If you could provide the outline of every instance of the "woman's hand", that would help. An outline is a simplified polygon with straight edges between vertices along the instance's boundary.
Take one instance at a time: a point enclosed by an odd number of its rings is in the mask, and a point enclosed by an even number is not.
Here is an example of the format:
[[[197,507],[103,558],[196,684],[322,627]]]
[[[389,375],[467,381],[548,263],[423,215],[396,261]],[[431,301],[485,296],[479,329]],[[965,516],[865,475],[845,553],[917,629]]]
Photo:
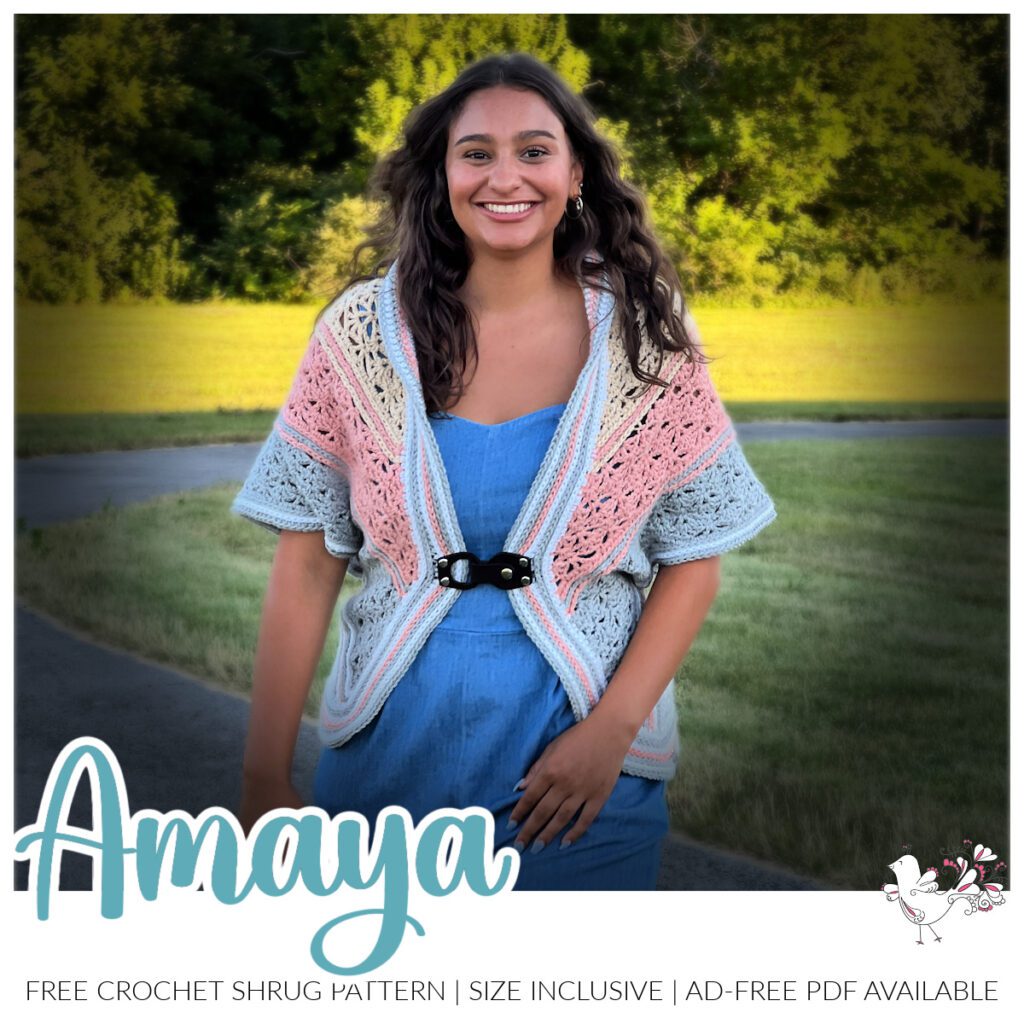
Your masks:
[[[560,844],[569,845],[585,833],[610,795],[619,777],[632,738],[623,735],[623,729],[593,713],[554,739],[531,767],[522,781],[525,792],[511,813],[511,825],[523,822],[516,843],[524,850],[536,838],[540,844],[536,850],[550,843],[579,811],[579,817]]]

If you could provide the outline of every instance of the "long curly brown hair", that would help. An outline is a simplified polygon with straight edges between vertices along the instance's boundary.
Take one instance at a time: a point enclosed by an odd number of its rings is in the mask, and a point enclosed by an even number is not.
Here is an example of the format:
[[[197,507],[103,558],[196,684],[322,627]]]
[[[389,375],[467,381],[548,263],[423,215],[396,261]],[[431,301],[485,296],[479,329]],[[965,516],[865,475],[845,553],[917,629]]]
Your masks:
[[[382,203],[382,212],[352,256],[353,272],[364,249],[376,257],[373,272],[354,275],[344,287],[381,275],[397,258],[401,267],[397,296],[415,340],[421,384],[428,413],[437,413],[453,406],[464,390],[464,370],[476,356],[476,340],[470,316],[458,293],[470,266],[463,233],[451,211],[445,167],[450,125],[473,92],[499,85],[536,91],[560,118],[575,156],[582,161],[587,186],[584,211],[580,219],[561,218],[553,238],[555,273],[614,294],[626,351],[634,375],[646,384],[668,385],[659,376],[665,351],[685,351],[690,361],[707,360],[684,327],[685,303],[679,277],[653,234],[643,193],[620,177],[618,156],[612,144],[595,130],[593,109],[548,66],[524,52],[488,56],[467,67],[445,90],[414,109],[405,121],[403,144],[376,164],[370,189]],[[639,366],[643,330],[655,341],[659,360],[653,374]],[[594,250],[603,262],[587,258]]]

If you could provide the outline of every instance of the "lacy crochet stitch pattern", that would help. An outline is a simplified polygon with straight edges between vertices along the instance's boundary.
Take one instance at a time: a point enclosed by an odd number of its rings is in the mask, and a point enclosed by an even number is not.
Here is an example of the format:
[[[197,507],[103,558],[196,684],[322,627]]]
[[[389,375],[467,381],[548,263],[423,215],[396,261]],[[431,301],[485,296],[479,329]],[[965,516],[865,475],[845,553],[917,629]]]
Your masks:
[[[397,593],[404,594],[418,576],[418,554],[406,519],[393,513],[404,504],[405,496],[401,475],[404,446],[404,397],[401,384],[384,350],[376,320],[376,297],[379,281],[361,282],[328,309],[318,323],[283,411],[282,420],[292,433],[285,438],[314,456],[341,468],[349,478],[353,511],[375,556],[385,561]]]
[[[611,294],[582,283],[591,330],[591,351],[506,546],[532,557],[536,572],[532,585],[508,593],[517,615],[564,685],[578,721],[593,710],[633,635],[656,566],[719,554],[747,540],[775,518],[774,506],[744,458],[731,424],[702,363],[689,363],[681,353],[667,353],[660,374],[669,387],[645,386],[629,368]],[[371,722],[459,591],[439,587],[431,572],[436,556],[457,549],[462,536],[422,401],[414,343],[398,304],[394,265],[386,278],[356,283],[327,309],[317,323],[287,400],[232,509],[272,528],[323,530],[328,551],[350,558],[350,568],[365,584],[343,604],[340,646],[323,697],[320,732],[324,743],[340,745]],[[679,750],[673,680],[666,688],[629,749],[622,770],[651,778],[671,778]],[[645,336],[640,364],[655,370],[658,353]]]
[[[321,451],[317,457],[310,455],[308,441],[296,438],[286,441],[289,429],[279,417],[255,460],[245,492],[235,499],[233,510],[278,534],[282,529],[299,532],[325,531],[325,548],[337,557],[356,558],[364,540],[362,532],[350,511],[350,490],[344,472],[332,467],[329,453]]]
[[[574,613],[586,582],[618,569],[628,556],[638,531],[643,530],[641,546],[651,565],[688,561],[724,551],[741,543],[774,517],[773,505],[743,457],[732,425],[702,362],[688,362],[682,353],[668,353],[661,374],[668,387],[652,386],[641,399],[637,397],[643,387],[624,357],[613,361],[596,451],[581,497],[554,554],[554,575],[558,591],[570,615]],[[645,334],[640,364],[654,369],[654,350]],[[687,326],[691,336],[700,339],[693,318],[687,313]],[[651,580],[641,568],[638,584],[645,587]],[[622,345],[621,336],[615,331],[609,345]]]

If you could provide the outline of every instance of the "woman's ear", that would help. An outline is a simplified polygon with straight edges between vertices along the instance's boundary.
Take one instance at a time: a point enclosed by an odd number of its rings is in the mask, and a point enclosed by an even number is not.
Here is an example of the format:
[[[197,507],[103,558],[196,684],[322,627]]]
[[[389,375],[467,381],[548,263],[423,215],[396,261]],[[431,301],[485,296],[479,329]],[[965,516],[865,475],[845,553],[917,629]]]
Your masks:
[[[583,163],[578,157],[574,157],[570,173],[570,199],[579,194],[579,186],[581,185],[583,177]]]

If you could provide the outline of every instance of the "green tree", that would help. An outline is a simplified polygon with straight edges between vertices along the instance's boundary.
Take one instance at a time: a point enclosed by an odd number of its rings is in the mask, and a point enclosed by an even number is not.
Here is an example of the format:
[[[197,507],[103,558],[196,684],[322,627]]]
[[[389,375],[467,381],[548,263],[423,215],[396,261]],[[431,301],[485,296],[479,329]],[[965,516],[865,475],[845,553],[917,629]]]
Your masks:
[[[178,222],[173,199],[146,168],[160,162],[162,155],[202,146],[175,126],[175,116],[189,104],[191,89],[173,72],[178,40],[162,16],[79,16],[69,22],[69,31],[54,42],[38,31],[22,60],[24,81],[18,104],[16,228],[19,241],[17,284],[21,295],[52,300],[170,295],[186,276],[179,258]]]
[[[30,148],[19,130],[17,144],[15,224],[16,228],[15,284],[18,295],[53,302],[139,297],[163,297],[182,288],[190,274],[182,258],[173,201],[157,188],[151,176],[138,172],[122,180],[107,179],[97,169],[89,151],[74,139],[54,143],[47,154]]]
[[[209,279],[220,293],[256,300],[298,301],[308,296],[307,284],[311,264],[318,252],[321,228],[328,205],[340,195],[338,176],[316,175],[309,166],[296,167],[256,164],[239,179],[225,182],[221,188],[227,199],[221,207],[222,231],[202,256]]]
[[[378,216],[378,204],[361,195],[343,197],[329,204],[317,230],[310,264],[302,276],[302,284],[305,291],[324,303],[336,295],[354,272],[371,273],[373,261],[370,254],[364,250],[357,265],[352,267],[354,251]]]
[[[415,106],[447,86],[469,62],[495,52],[526,51],[551,64],[574,88],[582,88],[590,67],[585,53],[569,41],[563,15],[444,15],[374,14],[353,19],[347,24],[346,46],[337,47],[327,37],[318,53],[305,62],[300,76],[304,93],[312,100],[324,134],[331,137],[349,124],[354,125],[353,135],[361,150],[355,182],[361,184],[374,160],[397,144],[402,121]],[[358,71],[352,68],[354,46],[358,55]],[[337,98],[340,80],[344,104]]]
[[[963,40],[952,21],[931,15],[889,16],[676,15],[575,17],[569,21],[573,40],[587,48],[594,63],[593,101],[630,124],[638,178],[651,197],[655,224],[685,269],[691,289],[734,292],[748,299],[780,291],[810,289],[851,294],[852,283],[874,273],[893,292],[901,276],[914,275],[923,288],[939,287],[984,254],[969,236],[980,215],[995,215],[1005,200],[1005,180],[995,168],[980,167],[965,148],[963,131],[981,115],[978,55]]]
[[[623,154],[627,173],[649,196],[654,223],[690,289],[748,301],[818,292],[861,299],[951,289],[962,295],[990,288],[994,270],[988,256],[1005,257],[1007,238],[1007,19],[1005,15],[393,15],[19,15],[16,21],[18,294],[50,299],[231,293],[255,298],[295,298],[325,291],[354,246],[369,172],[414,106],[448,84],[465,64],[488,53],[523,49],[548,62],[588,98]]]

